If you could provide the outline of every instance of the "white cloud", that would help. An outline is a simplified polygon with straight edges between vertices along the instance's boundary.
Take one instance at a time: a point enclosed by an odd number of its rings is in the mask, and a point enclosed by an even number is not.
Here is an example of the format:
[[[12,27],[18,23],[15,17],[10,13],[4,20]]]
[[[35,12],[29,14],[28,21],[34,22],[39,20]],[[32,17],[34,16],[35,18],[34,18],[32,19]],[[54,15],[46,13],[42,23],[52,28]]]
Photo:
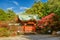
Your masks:
[[[18,2],[14,1],[12,2],[16,5],[19,5]]]
[[[12,10],[13,8],[14,7],[10,7],[6,9]]]
[[[20,10],[30,9],[28,7],[20,7]]]

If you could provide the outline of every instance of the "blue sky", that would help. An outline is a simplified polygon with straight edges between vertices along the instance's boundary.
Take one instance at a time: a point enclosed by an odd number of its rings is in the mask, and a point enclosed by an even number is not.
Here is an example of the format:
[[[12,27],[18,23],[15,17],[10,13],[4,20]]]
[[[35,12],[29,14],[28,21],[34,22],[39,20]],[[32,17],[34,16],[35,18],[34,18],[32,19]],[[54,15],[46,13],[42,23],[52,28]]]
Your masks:
[[[0,0],[0,8],[4,10],[11,9],[15,12],[17,12],[15,13],[21,12],[28,8],[29,8],[33,5],[35,0]],[[44,2],[47,0],[42,0]]]

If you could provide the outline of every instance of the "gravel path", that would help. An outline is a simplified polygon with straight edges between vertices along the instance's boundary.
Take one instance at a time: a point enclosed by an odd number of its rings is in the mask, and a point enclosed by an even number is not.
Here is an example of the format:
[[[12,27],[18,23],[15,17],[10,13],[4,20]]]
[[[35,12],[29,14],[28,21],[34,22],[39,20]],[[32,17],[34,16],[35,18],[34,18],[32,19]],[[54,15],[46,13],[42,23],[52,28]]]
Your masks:
[[[0,38],[0,40],[60,40],[60,37],[53,37],[50,35],[19,35],[21,36],[11,37],[6,37]]]

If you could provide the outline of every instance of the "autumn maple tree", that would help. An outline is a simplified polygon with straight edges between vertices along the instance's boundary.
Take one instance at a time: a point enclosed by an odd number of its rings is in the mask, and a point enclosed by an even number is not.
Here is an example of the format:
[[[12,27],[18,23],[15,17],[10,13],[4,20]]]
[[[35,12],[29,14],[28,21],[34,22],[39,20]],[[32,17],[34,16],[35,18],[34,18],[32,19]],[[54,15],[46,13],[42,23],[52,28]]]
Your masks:
[[[47,31],[48,31],[51,30],[49,31],[56,30],[60,27],[58,26],[59,24],[58,16],[56,14],[52,13],[50,13],[50,14],[44,17],[42,17],[42,19],[38,21],[38,27],[44,30],[43,32],[47,33]]]

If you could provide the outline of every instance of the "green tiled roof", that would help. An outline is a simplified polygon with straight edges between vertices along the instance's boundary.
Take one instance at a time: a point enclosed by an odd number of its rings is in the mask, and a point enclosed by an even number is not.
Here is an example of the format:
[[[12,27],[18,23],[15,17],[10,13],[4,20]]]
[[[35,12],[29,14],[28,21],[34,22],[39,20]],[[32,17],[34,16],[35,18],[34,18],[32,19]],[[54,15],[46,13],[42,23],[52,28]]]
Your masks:
[[[34,19],[38,20],[38,18],[39,20],[38,15],[28,15],[20,14],[22,15],[18,15],[19,19],[22,20],[27,20]]]

